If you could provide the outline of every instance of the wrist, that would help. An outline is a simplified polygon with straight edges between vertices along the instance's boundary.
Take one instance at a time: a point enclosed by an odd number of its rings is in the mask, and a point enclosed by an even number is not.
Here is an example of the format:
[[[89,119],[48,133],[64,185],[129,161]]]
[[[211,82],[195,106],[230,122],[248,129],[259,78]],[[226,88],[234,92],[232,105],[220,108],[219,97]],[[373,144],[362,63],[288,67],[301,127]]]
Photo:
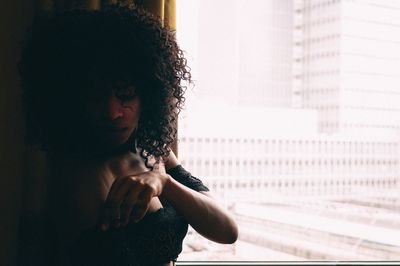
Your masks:
[[[164,188],[162,192],[162,196],[166,198],[167,199],[169,199],[170,196],[173,195],[174,187],[176,187],[176,182],[177,182],[171,175],[167,174],[167,178],[165,182]]]
[[[174,181],[171,175],[167,174],[165,174],[165,180],[164,187],[162,192],[162,196],[167,197],[169,195],[171,188],[172,185],[173,187],[173,181]]]

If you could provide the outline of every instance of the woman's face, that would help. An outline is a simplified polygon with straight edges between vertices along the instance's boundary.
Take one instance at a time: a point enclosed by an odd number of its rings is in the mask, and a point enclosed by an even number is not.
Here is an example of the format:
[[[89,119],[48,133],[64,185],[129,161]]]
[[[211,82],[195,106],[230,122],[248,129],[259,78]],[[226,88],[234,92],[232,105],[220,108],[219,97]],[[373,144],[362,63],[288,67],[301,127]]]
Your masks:
[[[126,143],[138,125],[140,116],[140,101],[135,89],[131,87],[120,89],[111,89],[106,92],[94,93],[88,98],[87,111],[87,120],[90,126],[94,139],[100,142],[98,145],[110,149],[118,148],[120,146]]]

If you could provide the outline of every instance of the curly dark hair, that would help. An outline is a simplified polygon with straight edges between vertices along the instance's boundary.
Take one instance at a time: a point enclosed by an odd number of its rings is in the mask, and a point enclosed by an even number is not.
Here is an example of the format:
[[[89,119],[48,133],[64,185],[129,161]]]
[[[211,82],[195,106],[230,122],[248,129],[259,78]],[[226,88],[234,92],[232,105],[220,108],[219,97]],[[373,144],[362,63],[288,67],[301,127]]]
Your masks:
[[[182,51],[177,44],[174,32],[167,27],[163,27],[158,18],[135,6],[110,5],[99,10],[72,10],[54,14],[41,15],[35,19],[29,30],[19,65],[24,98],[28,139],[30,143],[38,143],[44,149],[65,154],[91,149],[100,145],[91,142],[91,137],[85,121],[82,117],[85,103],[93,91],[105,89],[96,86],[95,83],[124,83],[123,90],[132,85],[138,89],[138,95],[142,105],[139,123],[134,138],[143,158],[166,156],[169,152],[168,146],[175,141],[176,135],[175,121],[184,103],[185,82],[191,83],[191,75]]]

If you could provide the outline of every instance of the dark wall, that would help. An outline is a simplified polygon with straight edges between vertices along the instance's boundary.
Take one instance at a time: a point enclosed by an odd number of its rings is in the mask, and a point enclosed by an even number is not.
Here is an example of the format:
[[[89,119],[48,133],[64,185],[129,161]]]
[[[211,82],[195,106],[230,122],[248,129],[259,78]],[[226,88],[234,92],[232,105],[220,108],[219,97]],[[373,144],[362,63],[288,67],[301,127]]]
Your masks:
[[[23,127],[20,96],[19,98],[20,91],[16,64],[20,48],[20,43],[24,32],[32,17],[33,12],[34,0],[8,0],[0,2],[0,265],[15,265],[15,259],[16,244],[19,208],[21,200],[21,179],[23,163],[23,152],[24,148],[23,141]]]

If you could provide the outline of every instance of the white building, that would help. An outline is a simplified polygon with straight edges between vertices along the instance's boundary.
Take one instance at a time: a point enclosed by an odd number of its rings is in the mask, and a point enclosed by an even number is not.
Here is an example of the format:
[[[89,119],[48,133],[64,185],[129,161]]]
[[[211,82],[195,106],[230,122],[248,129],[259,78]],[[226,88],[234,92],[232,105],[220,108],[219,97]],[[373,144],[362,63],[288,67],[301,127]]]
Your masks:
[[[218,198],[229,207],[236,206],[235,212],[241,227],[241,240],[285,254],[284,260],[296,259],[333,260],[398,260],[400,253],[397,234],[400,179],[399,145],[400,105],[400,0],[184,0],[180,4],[191,6],[190,12],[181,14],[181,45],[188,53],[196,83],[195,92],[188,96],[188,110],[181,115],[180,128],[179,156],[183,165],[196,176],[200,177]],[[275,252],[270,258],[281,258]],[[207,260],[206,256],[198,253],[199,257]],[[260,211],[251,210],[255,205]]]
[[[187,0],[178,2],[178,39],[182,47],[187,53],[196,85],[193,97],[208,101],[223,102],[229,104],[240,105],[280,107],[291,107],[292,59],[292,37],[293,33],[292,10],[292,0],[287,0]]]
[[[398,134],[400,125],[400,2],[389,0],[307,0],[303,1],[295,0],[294,11],[295,21],[294,53],[295,65],[297,69],[297,90],[302,90],[302,108],[318,109],[320,116],[319,125],[321,132],[349,134],[354,135],[365,134],[385,136]]]
[[[226,107],[218,111],[210,106],[198,106],[192,114],[185,119],[180,132],[179,152],[182,164],[204,180],[216,193],[226,200],[229,195],[238,202],[237,195],[254,197],[258,191],[258,199],[262,201],[263,196],[273,191],[287,195],[344,195],[354,193],[363,193],[378,189],[400,186],[399,143],[397,139],[383,139],[379,137],[349,137],[320,135],[317,131],[317,116],[315,111],[261,108],[232,108]],[[207,121],[200,118],[206,115]],[[261,119],[266,123],[259,123]]]

